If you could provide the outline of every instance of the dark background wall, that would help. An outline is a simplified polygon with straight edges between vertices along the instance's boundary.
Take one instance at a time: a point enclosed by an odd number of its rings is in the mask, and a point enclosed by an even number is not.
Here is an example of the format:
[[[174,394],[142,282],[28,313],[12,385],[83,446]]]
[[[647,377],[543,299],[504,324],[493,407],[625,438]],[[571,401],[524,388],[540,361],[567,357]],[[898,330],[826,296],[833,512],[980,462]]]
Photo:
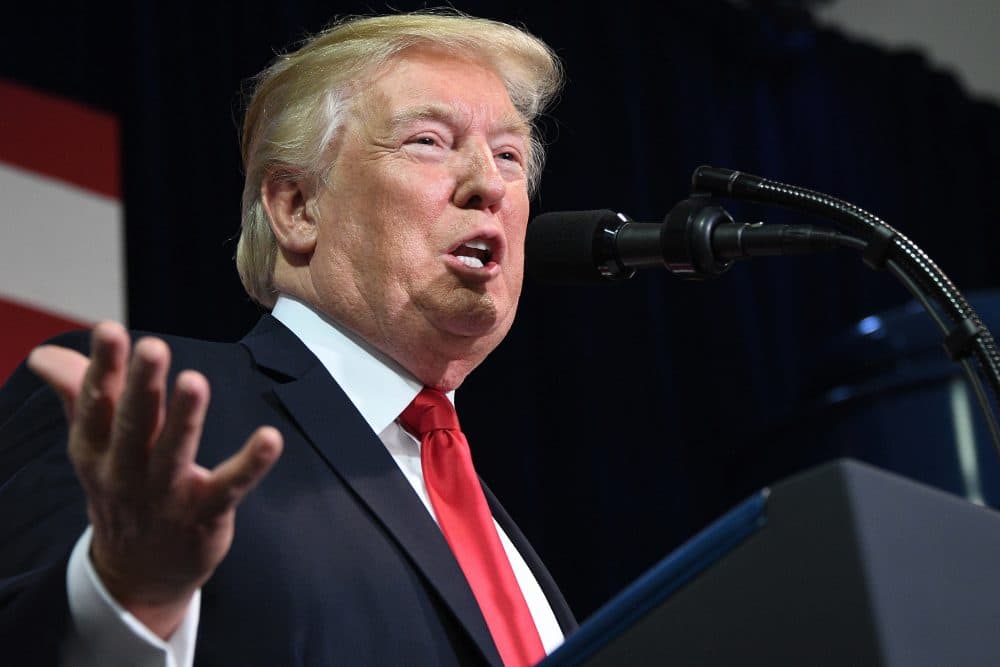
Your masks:
[[[581,618],[750,490],[842,450],[811,449],[807,430],[790,439],[784,426],[801,419],[818,353],[826,340],[862,317],[904,301],[907,295],[888,276],[871,272],[853,254],[835,253],[819,257],[764,260],[737,266],[714,283],[681,282],[665,272],[649,273],[619,287],[557,288],[527,283],[518,320],[508,339],[459,392],[458,402],[481,472],[529,534]],[[934,70],[916,53],[890,54],[816,27],[806,13],[708,1],[617,4],[600,12],[582,10],[580,3],[456,2],[464,11],[524,25],[551,44],[566,62],[570,82],[544,126],[552,148],[535,211],[608,207],[654,222],[687,194],[690,173],[699,163],[733,167],[825,191],[873,210],[908,234],[965,290],[997,286],[1000,276],[987,251],[998,242],[990,204],[1000,172],[1000,110],[970,99],[953,79]],[[274,3],[139,3],[121,6],[79,2],[23,4],[0,25],[0,75],[116,113],[122,119],[130,324],[136,328],[220,339],[237,339],[260,315],[239,286],[232,259],[239,222],[240,170],[237,142],[241,84],[286,46],[341,14],[385,10],[379,3],[298,1]],[[788,213],[731,206],[735,215],[791,223]],[[394,2],[397,9],[421,8],[424,3]]]

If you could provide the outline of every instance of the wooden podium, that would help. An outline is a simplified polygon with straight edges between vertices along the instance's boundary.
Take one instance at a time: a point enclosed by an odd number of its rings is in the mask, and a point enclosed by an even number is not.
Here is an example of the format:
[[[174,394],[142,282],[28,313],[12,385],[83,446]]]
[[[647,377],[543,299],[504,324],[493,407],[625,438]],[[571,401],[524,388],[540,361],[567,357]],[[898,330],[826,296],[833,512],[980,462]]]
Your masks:
[[[675,551],[591,617],[566,643],[541,663],[545,666],[698,665],[921,666],[1000,665],[1000,514],[947,494],[854,461],[842,460],[808,471],[755,494]]]

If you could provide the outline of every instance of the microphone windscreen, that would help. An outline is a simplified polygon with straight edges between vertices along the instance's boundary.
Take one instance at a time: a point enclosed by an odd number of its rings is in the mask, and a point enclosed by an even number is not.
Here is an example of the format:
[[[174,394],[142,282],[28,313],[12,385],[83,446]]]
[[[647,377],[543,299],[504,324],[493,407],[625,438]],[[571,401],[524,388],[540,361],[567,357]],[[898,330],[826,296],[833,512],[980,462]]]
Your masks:
[[[595,256],[596,240],[605,229],[616,229],[622,222],[612,210],[600,210],[546,213],[536,217],[528,224],[526,237],[525,258],[527,275],[538,281],[552,283],[607,283],[597,268],[603,259]]]

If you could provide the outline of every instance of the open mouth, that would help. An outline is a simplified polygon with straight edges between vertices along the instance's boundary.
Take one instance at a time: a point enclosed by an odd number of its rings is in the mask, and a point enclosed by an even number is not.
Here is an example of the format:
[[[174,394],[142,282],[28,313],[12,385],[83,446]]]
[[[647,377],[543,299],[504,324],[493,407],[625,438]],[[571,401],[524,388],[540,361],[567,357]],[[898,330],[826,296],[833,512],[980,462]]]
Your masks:
[[[482,239],[474,239],[466,242],[458,246],[451,254],[455,256],[462,264],[471,268],[482,268],[492,261],[493,253],[492,249],[486,241]]]

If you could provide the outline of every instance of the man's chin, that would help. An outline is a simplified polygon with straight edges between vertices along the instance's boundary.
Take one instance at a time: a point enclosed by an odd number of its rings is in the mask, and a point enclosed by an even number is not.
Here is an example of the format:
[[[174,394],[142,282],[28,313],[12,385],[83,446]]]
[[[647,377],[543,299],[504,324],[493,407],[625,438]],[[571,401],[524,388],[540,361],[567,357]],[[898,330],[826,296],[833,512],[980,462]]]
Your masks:
[[[505,335],[507,327],[495,316],[470,316],[466,313],[456,316],[454,315],[440,318],[436,327],[445,334],[456,339],[466,339],[471,346],[481,339],[497,338],[497,342]]]
[[[425,293],[427,299],[415,299],[415,304],[425,319],[450,345],[469,346],[479,352],[485,344],[489,351],[499,343],[506,334],[512,324],[516,300],[512,301],[506,293],[500,292],[462,288]]]
[[[458,311],[439,312],[434,322],[436,328],[459,344],[464,344],[478,348],[484,345],[488,345],[490,350],[498,344],[510,328],[512,317],[502,317],[491,300],[483,300],[487,303],[480,303],[475,307]]]

